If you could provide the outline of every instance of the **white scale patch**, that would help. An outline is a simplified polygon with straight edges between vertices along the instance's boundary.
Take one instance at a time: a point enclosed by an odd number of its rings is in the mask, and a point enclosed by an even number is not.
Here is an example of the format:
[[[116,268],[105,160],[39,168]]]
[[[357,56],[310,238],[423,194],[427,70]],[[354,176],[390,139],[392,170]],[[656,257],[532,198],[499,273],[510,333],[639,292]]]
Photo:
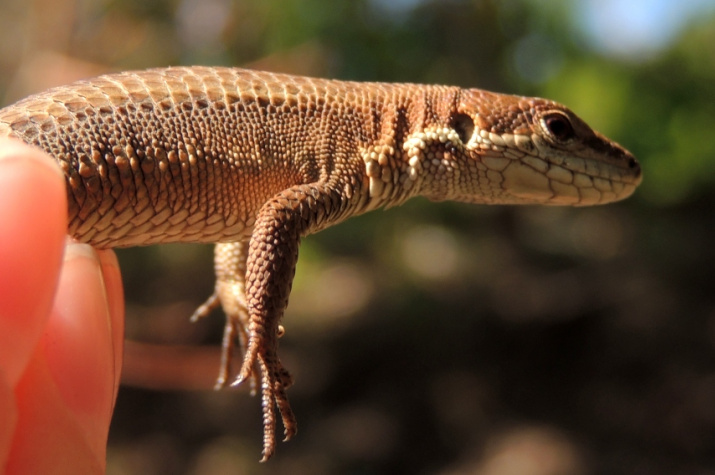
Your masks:
[[[448,142],[452,143],[455,147],[463,147],[464,145],[455,130],[447,127],[424,130],[420,133],[413,134],[407,139],[403,145],[403,149],[407,152],[409,166],[408,171],[409,185],[406,181],[405,185],[411,187],[418,179],[420,174],[424,169],[425,152],[431,144],[438,142],[443,144]]]
[[[394,143],[382,144],[363,150],[362,154],[366,169],[366,174],[369,180],[370,209],[376,208],[388,201],[392,205],[399,204],[415,194],[414,190],[415,185],[428,167],[424,162],[427,158],[427,151],[432,144],[450,142],[456,147],[465,147],[454,129],[446,127],[428,129],[414,134],[406,139],[401,150],[395,150]],[[407,157],[406,165],[403,157]]]

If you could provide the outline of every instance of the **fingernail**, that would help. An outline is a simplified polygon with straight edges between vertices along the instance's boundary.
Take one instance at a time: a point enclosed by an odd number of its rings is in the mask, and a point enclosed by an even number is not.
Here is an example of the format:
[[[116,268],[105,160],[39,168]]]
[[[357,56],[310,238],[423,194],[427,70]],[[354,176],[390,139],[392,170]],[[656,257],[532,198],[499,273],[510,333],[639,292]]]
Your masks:
[[[78,242],[69,237],[68,236],[66,244],[64,257],[64,261],[67,262],[77,258],[86,258],[99,263],[100,259],[95,249],[88,244]]]

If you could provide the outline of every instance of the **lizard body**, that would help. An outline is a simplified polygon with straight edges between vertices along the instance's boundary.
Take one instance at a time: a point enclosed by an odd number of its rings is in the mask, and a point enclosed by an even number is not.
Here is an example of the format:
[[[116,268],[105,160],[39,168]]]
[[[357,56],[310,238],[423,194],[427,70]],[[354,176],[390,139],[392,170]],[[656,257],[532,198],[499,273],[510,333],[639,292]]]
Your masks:
[[[220,304],[227,315],[218,388],[229,383],[231,352],[237,339],[245,355],[234,385],[249,379],[253,388],[260,382],[264,425],[264,461],[275,451],[276,411],[281,415],[286,441],[296,433],[296,423],[285,392],[293,381],[277,357],[278,325],[287,305],[301,238],[352,216],[378,208],[397,205],[412,197],[491,204],[593,205],[629,197],[641,180],[640,166],[629,152],[594,131],[568,109],[552,101],[443,86],[333,81],[229,68],[179,67],[108,75],[49,90],[0,110],[0,136],[14,137],[42,148],[56,159],[66,176],[69,208],[68,232],[77,240],[105,248],[172,242],[214,242],[217,280],[214,293],[192,318],[202,317]]]

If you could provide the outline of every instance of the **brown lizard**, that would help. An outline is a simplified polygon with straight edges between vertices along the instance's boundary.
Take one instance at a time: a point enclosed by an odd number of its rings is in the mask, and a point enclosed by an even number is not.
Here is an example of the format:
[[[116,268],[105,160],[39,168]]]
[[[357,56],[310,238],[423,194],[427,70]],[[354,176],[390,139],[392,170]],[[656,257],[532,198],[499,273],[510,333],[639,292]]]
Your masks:
[[[293,380],[276,355],[281,319],[288,303],[301,237],[373,209],[397,205],[415,196],[482,204],[595,205],[629,197],[641,180],[640,165],[628,151],[596,132],[565,107],[549,100],[492,93],[477,89],[427,85],[343,82],[229,68],[179,67],[107,75],[40,93],[0,110],[0,136],[10,136],[38,146],[55,158],[66,176],[69,205],[68,234],[99,249],[170,242],[215,242],[216,291],[193,317],[203,317],[220,304],[227,315],[218,388],[229,384],[231,353],[237,339],[243,349],[243,364],[232,385],[250,380],[252,388],[261,385],[264,428],[263,461],[275,452],[276,408],[282,420],[286,441],[296,433],[296,422],[285,391]]]

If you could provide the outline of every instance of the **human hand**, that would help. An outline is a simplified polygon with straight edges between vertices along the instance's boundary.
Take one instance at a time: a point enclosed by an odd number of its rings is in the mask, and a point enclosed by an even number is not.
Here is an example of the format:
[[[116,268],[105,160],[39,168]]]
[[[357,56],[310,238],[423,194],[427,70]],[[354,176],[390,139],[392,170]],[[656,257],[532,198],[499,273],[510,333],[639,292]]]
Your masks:
[[[119,267],[113,251],[96,251],[87,245],[74,243],[66,238],[67,220],[65,182],[53,161],[39,150],[12,140],[0,139],[0,472],[9,474],[40,473],[104,473],[108,430],[119,383],[122,354],[124,305]]]

